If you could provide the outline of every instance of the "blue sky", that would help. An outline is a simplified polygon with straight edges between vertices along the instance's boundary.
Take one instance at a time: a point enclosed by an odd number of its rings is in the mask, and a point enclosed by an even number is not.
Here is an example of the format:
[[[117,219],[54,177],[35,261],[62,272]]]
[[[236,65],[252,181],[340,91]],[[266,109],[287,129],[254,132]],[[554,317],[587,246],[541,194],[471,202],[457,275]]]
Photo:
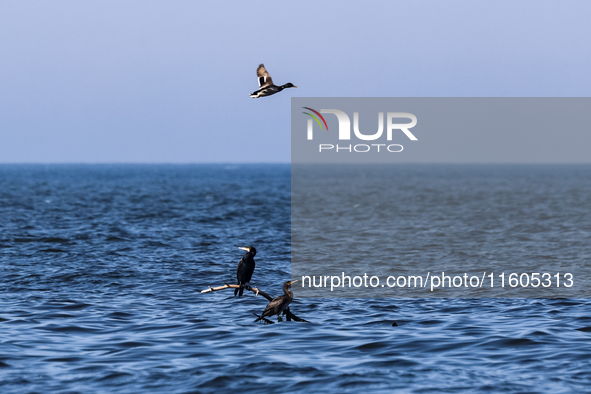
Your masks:
[[[591,91],[591,31],[589,20],[591,1],[302,1],[296,2],[98,1],[0,1],[0,162],[179,163],[222,162],[290,162],[290,97],[312,97],[525,96],[589,96]],[[294,82],[298,87],[268,98],[252,99],[247,95],[257,89],[255,69],[263,61],[276,83]]]

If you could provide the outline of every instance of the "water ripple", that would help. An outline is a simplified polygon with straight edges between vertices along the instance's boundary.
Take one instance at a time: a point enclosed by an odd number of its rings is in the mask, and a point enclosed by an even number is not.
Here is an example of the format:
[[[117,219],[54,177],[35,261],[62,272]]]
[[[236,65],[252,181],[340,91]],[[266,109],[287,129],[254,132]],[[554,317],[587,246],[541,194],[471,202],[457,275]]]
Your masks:
[[[253,312],[260,313],[267,301],[250,293],[238,299],[229,292],[201,294],[197,291],[211,285],[234,281],[235,266],[242,253],[236,247],[255,244],[258,251],[254,283],[273,295],[281,293],[280,284],[290,276],[290,179],[289,166],[145,166],[0,166],[0,276],[0,389],[2,393],[41,392],[135,392],[206,393],[234,391],[267,392],[473,392],[586,392],[591,386],[591,301],[584,299],[295,299],[291,310],[312,323],[285,322],[269,325],[254,323]],[[501,235],[487,228],[468,236],[477,240]],[[493,191],[493,197],[505,203],[507,190]],[[442,204],[426,194],[417,197],[434,204]],[[459,206],[454,196],[448,196],[450,206]],[[534,228],[527,242],[537,242]],[[552,222],[554,213],[544,212]]]

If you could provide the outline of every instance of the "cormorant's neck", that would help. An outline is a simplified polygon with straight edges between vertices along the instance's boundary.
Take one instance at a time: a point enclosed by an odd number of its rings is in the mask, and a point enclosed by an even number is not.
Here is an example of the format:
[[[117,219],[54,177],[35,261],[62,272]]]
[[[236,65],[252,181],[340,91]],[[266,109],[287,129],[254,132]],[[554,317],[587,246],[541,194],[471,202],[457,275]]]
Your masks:
[[[284,285],[283,289],[284,293],[290,297],[291,298],[293,298],[293,294],[289,286],[288,285]]]

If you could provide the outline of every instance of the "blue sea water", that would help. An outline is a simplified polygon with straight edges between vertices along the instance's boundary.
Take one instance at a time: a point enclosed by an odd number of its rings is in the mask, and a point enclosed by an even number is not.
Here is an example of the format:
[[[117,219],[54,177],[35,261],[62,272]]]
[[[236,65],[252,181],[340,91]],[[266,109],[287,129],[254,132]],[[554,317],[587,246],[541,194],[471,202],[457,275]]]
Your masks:
[[[290,310],[311,323],[287,322],[272,324],[253,323],[253,313],[260,313],[268,301],[249,293],[237,299],[230,290],[201,294],[200,289],[235,281],[235,267],[243,253],[238,246],[254,245],[258,250],[253,284],[273,295],[281,294],[281,283],[290,278],[290,166],[277,165],[1,165],[0,174],[0,393],[94,392],[117,393],[153,392],[188,393],[241,391],[258,392],[462,392],[591,392],[591,302],[587,299],[295,299]],[[589,168],[573,166],[569,174],[574,184],[589,177]],[[560,187],[542,193],[561,193]],[[584,227],[579,232],[591,242]]]
[[[310,276],[317,278],[317,288],[308,279],[306,288],[298,288],[297,297],[344,297],[439,298],[443,297],[482,298],[591,298],[591,165],[449,165],[319,164],[292,167],[292,276],[299,278]],[[357,276],[357,286],[337,287],[344,275]],[[359,286],[364,274],[375,277],[374,286]],[[410,277],[421,278],[424,287],[410,285]],[[395,286],[385,285],[388,276],[397,278]],[[321,276],[329,278],[327,286],[319,286]],[[331,287],[331,279],[335,279],[336,288]]]

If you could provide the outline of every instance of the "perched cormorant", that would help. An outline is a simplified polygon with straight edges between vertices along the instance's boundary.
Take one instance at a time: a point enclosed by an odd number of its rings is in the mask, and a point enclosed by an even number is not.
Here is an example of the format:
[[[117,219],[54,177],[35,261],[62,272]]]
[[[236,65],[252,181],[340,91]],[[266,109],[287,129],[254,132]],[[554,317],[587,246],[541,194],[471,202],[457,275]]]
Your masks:
[[[271,77],[265,68],[261,63],[257,69],[257,76],[260,89],[250,94],[250,97],[256,98],[260,97],[269,96],[279,92],[286,88],[297,87],[291,83],[289,83],[279,86],[274,85]]]
[[[255,268],[255,262],[254,257],[256,254],[256,250],[252,245],[247,247],[239,247],[239,248],[247,251],[240,261],[237,267],[237,278],[238,284],[240,288],[235,289],[235,296],[237,295],[242,296],[245,286],[249,285],[251,279]]]
[[[256,322],[269,316],[277,315],[278,321],[282,321],[281,320],[280,314],[285,311],[293,300],[293,294],[291,290],[291,285],[298,280],[294,280],[292,281],[288,281],[283,284],[283,290],[285,294],[275,298],[268,304],[262,314],[254,321]]]

